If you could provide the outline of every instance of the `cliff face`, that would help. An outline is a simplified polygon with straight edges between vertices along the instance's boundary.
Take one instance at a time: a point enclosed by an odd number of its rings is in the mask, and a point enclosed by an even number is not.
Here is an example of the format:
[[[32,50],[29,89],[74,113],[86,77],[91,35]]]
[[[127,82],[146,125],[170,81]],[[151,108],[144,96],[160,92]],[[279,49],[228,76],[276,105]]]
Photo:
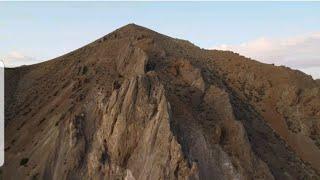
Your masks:
[[[186,41],[171,38],[132,24],[119,29],[96,41],[75,51],[50,61],[35,65],[6,70],[6,130],[5,165],[3,169],[5,179],[173,179],[320,179],[320,88],[318,83],[305,74],[282,67],[277,67],[256,62],[231,52],[203,50]]]

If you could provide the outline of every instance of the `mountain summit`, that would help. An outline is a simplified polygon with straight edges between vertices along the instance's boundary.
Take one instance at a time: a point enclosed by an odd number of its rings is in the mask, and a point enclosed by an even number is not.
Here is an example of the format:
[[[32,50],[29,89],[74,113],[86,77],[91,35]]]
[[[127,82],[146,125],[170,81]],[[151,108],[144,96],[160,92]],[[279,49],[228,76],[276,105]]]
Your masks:
[[[133,24],[129,24],[81,48],[60,57],[43,63],[6,70],[6,122],[4,179],[125,179],[129,180],[160,179],[320,179],[320,84],[301,72],[282,67],[260,63],[231,52],[201,49],[187,41],[172,38]]]

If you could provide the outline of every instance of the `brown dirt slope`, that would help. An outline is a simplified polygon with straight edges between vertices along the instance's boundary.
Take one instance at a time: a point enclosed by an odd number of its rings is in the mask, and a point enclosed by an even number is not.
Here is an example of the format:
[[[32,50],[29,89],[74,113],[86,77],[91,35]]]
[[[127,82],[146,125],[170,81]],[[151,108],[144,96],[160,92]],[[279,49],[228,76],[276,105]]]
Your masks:
[[[6,135],[4,179],[137,179],[301,179],[320,179],[320,85],[309,76],[287,68],[260,63],[231,52],[201,49],[187,41],[172,38],[133,24],[129,24],[84,47],[50,61],[34,65],[6,70]]]

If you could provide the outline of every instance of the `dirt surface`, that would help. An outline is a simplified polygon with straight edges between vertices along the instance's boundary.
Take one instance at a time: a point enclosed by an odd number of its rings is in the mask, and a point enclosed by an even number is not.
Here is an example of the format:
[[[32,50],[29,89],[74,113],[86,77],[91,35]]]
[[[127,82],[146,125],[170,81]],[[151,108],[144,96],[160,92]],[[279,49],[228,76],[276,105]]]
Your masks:
[[[2,170],[4,179],[124,179],[128,180],[155,179],[320,179],[320,84],[309,76],[298,71],[257,62],[232,52],[201,49],[187,41],[172,38],[133,24],[129,24],[107,35],[84,47],[52,60],[39,64],[10,69],[6,69],[6,91],[5,164]]]

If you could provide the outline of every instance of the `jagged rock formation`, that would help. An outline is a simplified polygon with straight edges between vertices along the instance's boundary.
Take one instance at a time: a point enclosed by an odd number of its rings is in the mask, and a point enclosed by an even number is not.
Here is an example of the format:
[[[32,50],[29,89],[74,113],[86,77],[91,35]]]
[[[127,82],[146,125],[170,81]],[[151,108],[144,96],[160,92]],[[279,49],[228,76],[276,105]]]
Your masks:
[[[133,24],[129,24],[78,50],[44,63],[6,70],[6,157],[3,171],[5,179],[140,179],[306,179],[320,179],[320,87],[319,83],[303,73],[286,68],[259,63],[231,52],[200,49],[186,41],[171,38]]]

